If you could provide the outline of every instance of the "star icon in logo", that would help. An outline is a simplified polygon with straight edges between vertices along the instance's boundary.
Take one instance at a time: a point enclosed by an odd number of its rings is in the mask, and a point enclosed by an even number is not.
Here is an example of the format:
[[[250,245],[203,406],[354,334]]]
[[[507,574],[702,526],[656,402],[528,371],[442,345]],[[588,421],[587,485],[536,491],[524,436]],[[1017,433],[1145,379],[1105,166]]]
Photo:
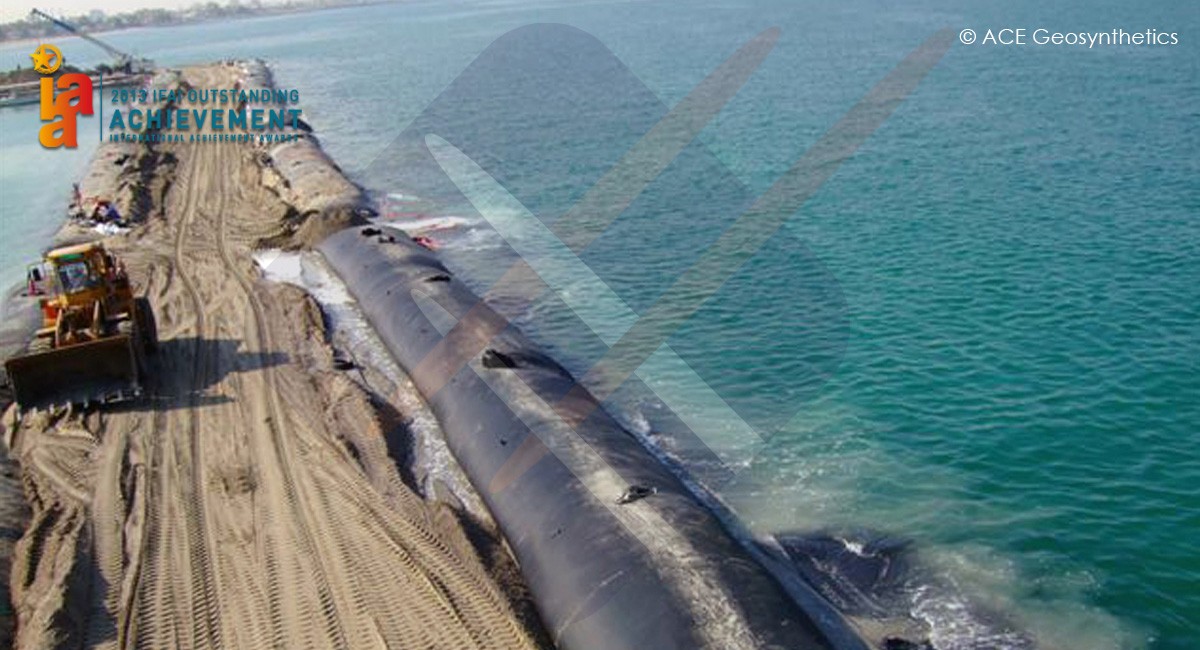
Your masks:
[[[30,55],[35,71],[42,74],[51,74],[57,71],[62,65],[62,56],[60,50],[55,46],[48,44],[42,44]]]

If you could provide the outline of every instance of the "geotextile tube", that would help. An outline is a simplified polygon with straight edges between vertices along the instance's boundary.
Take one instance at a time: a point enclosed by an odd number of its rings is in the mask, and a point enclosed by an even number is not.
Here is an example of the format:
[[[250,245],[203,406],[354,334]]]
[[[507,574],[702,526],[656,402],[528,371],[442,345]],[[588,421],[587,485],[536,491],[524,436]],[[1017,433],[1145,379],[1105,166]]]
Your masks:
[[[317,247],[344,281],[378,334],[424,395],[442,425],[450,448],[495,517],[520,565],[542,617],[555,642],[565,648],[866,648],[862,641],[827,603],[809,601],[801,606],[694,495],[586,393],[575,388],[575,380],[510,326],[493,338],[487,323],[503,322],[494,313],[481,319],[476,330],[443,335],[471,310],[491,312],[431,254],[394,230],[360,226],[345,229],[328,236]],[[492,339],[480,354],[471,336]]]

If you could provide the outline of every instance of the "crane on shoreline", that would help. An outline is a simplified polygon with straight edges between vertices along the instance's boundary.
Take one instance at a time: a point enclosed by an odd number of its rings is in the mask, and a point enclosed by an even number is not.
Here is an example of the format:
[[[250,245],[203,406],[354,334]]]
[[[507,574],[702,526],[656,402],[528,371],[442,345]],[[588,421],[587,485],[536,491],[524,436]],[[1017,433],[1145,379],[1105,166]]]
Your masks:
[[[114,65],[108,67],[109,71],[130,74],[139,74],[152,71],[154,66],[152,61],[131,55],[89,34],[77,27],[63,20],[34,7],[30,12],[30,16],[46,20],[63,29],[99,47],[114,58]]]

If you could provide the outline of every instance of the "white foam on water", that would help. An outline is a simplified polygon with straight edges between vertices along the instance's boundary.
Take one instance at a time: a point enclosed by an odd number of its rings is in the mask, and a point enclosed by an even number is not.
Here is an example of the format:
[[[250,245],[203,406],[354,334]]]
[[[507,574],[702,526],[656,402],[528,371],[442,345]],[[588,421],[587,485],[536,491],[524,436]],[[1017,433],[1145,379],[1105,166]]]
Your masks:
[[[1041,650],[1136,650],[1147,647],[1147,638],[1103,609],[1085,604],[1088,591],[1098,586],[1093,575],[1061,580],[1056,587],[1039,580],[1040,590],[1046,594],[1033,599],[1020,594],[1028,592],[1031,579],[1013,561],[982,545],[949,547],[931,545],[920,548],[921,562],[931,573],[930,578],[910,591],[911,615],[929,626],[931,643],[939,650],[999,650],[1037,648]]]
[[[501,249],[505,247],[504,240],[491,228],[481,227],[473,224],[456,236],[449,238],[444,243],[444,247],[449,250],[460,253],[467,252],[471,253]]]
[[[408,376],[396,362],[365,317],[349,290],[317,252],[296,253],[270,249],[255,252],[253,258],[267,279],[294,285],[308,292],[320,305],[339,344],[357,363],[377,369],[392,385],[372,388],[386,393],[399,404],[401,412],[408,418],[406,425],[415,436],[426,477],[422,490],[425,495],[434,495],[436,481],[443,483],[472,515],[489,520],[490,515],[458,465],[448,447],[435,417]]]
[[[640,409],[630,408],[619,412],[616,416],[622,426],[642,436],[647,436],[652,432],[652,428],[648,418]]]
[[[751,528],[761,534],[847,530],[861,529],[864,490],[863,482],[872,476],[900,476],[904,464],[883,448],[855,409],[836,399],[818,397],[810,402],[780,430],[773,434],[768,444],[744,472],[745,479],[723,489],[739,514],[743,516]],[[891,526],[883,524],[881,530],[890,530]]]
[[[465,218],[457,216],[444,216],[440,217],[433,217],[374,221],[376,225],[402,231],[408,234],[421,234],[466,227],[472,223]]]
[[[852,553],[860,557],[868,557],[869,555],[866,551],[863,543],[854,540],[840,539],[840,540],[845,548]]]
[[[929,640],[937,650],[1004,650],[1030,647],[1028,643],[1022,636],[1015,633],[1002,631],[998,632],[978,623],[970,613],[969,603],[959,594],[950,594],[931,586],[924,586],[915,590],[912,595],[912,614],[918,619],[924,621],[930,630]]]

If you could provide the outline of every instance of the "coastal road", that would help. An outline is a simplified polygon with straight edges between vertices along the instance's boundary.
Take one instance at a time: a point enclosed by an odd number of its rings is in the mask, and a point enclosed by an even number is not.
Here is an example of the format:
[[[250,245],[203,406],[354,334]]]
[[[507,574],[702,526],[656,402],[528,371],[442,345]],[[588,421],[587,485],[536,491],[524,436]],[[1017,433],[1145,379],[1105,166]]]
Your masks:
[[[35,513],[14,568],[21,647],[184,648],[536,648],[538,641],[450,509],[424,500],[402,482],[386,447],[387,426],[360,387],[335,368],[319,308],[299,290],[261,279],[249,255],[256,241],[277,231],[286,207],[261,184],[254,146],[227,143],[162,145],[174,158],[161,216],[113,246],[127,261],[157,311],[161,344],[147,399],[125,408],[82,414],[37,414],[21,424],[16,452],[22,462]],[[187,71],[193,87],[230,87],[230,67],[212,66]]]

